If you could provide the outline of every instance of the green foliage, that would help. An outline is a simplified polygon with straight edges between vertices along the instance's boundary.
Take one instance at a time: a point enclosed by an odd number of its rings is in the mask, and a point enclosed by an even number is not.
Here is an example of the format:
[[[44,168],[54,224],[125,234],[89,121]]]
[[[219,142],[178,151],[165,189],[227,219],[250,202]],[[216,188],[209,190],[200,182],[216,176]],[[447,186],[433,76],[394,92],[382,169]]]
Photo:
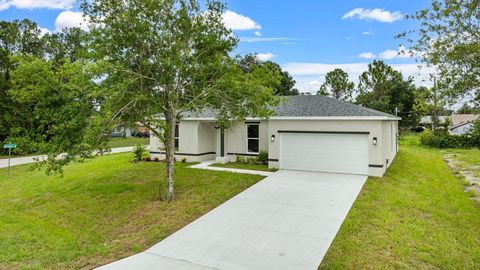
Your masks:
[[[437,67],[439,71],[439,83],[443,94],[453,100],[464,97],[468,92],[475,92],[477,101],[480,101],[480,74],[478,70],[480,66],[478,59],[480,59],[480,9],[478,0],[433,0],[428,8],[423,9],[408,17],[419,21],[420,29],[410,31],[402,33],[397,37],[405,38],[409,42],[413,44],[412,50],[417,52],[424,62]]]
[[[236,163],[245,163],[245,160],[243,156],[237,155],[236,158]]]
[[[273,112],[270,107],[280,102],[275,96],[271,85],[277,85],[281,75],[271,69],[259,67],[246,71],[241,69],[229,55],[237,44],[238,40],[223,22],[224,4],[215,0],[206,2],[202,8],[196,0],[117,0],[109,1],[93,0],[84,0],[81,5],[84,12],[91,20],[92,49],[97,60],[105,62],[105,79],[101,85],[109,90],[109,96],[103,109],[108,110],[113,119],[127,123],[140,122],[161,140],[165,146],[167,166],[167,180],[169,184],[169,200],[173,198],[173,185],[174,129],[175,123],[184,111],[199,112],[209,108],[216,110],[220,126],[225,126],[233,120],[242,119],[248,116],[269,117]],[[159,132],[158,126],[167,127]]]
[[[134,161],[136,161],[137,162],[142,160],[144,156],[146,151],[145,146],[141,145],[142,144],[137,144],[134,148],[133,152],[134,156]]]
[[[5,141],[17,142],[19,146],[15,153],[20,154],[39,152],[48,154],[53,164],[60,153],[67,153],[60,162],[68,161],[78,155],[88,156],[94,145],[100,142],[101,138],[89,134],[90,130],[96,123],[95,119],[99,114],[95,107],[96,102],[100,96],[96,94],[97,86],[92,80],[91,65],[85,62],[77,62],[71,63],[66,61],[60,66],[37,57],[25,55],[13,57],[11,61],[15,64],[16,68],[10,73],[11,88],[8,92],[9,97],[15,102],[17,113],[20,117],[14,121],[9,122],[12,126]]]
[[[420,141],[422,145],[438,148],[467,148],[476,147],[480,146],[478,138],[473,137],[467,134],[465,135],[451,135],[444,131],[440,132],[435,132],[425,131],[421,134]]]
[[[363,106],[391,114],[397,113],[402,119],[400,126],[407,127],[417,125],[420,119],[426,112],[427,108],[424,99],[426,88],[418,89],[413,85],[411,79],[405,80],[400,72],[395,70],[390,66],[381,61],[376,60],[368,66],[368,70],[361,74],[358,87],[359,93],[356,99],[356,103]]]
[[[258,155],[257,158],[258,162],[264,164],[268,164],[268,152],[264,150],[261,150]]]
[[[350,101],[352,98],[353,91],[355,86],[353,82],[349,81],[348,73],[338,68],[331,71],[326,74],[326,75],[324,84],[320,87],[320,89],[317,93],[317,95],[326,95],[326,93],[336,99]]]
[[[248,71],[255,67],[259,67],[262,66],[269,70],[273,73],[279,74],[280,80],[271,86],[273,89],[275,95],[286,96],[295,95],[299,95],[298,89],[294,88],[296,82],[293,78],[288,72],[283,70],[278,64],[271,61],[260,61],[255,54],[248,54],[243,57],[238,58],[237,61],[239,65],[244,71]]]

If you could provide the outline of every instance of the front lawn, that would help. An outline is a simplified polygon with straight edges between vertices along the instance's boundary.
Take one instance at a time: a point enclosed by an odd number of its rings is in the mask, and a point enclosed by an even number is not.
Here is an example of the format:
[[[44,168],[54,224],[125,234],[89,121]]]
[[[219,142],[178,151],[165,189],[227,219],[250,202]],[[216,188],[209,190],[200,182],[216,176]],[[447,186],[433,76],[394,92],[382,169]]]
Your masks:
[[[440,150],[419,146],[415,137],[407,137],[402,140],[399,154],[384,178],[369,178],[322,263],[318,269],[480,269],[480,208],[464,191],[461,183],[452,173],[444,161]],[[474,155],[476,150],[468,150]]]
[[[229,162],[231,163],[221,164],[213,164],[209,166],[218,167],[227,168],[242,169],[247,170],[266,171],[273,172],[277,170],[268,168],[268,165],[260,164],[249,164],[245,163]]]
[[[124,147],[135,146],[138,144],[144,145],[148,145],[149,143],[149,138],[125,137],[127,138],[111,138],[108,143],[109,147],[113,148]]]
[[[56,176],[47,176],[41,171],[27,172],[27,166],[17,166],[12,169],[12,177],[7,180],[7,171],[0,168],[0,269],[76,269],[83,268],[90,269],[141,251],[151,246],[253,184],[260,180],[260,176],[192,169],[187,168],[188,164],[178,163],[175,170],[176,201],[168,203],[157,200],[159,181],[164,181],[164,163],[131,163],[132,153],[103,156],[83,163],[73,164],[66,168],[64,177]]]

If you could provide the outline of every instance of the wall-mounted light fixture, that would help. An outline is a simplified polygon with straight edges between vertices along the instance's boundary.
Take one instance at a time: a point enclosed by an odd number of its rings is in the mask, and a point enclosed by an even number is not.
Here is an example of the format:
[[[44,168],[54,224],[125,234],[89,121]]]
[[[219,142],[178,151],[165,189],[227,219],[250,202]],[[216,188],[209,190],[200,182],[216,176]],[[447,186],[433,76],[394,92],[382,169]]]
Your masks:
[[[271,135],[270,141],[273,142],[275,142],[275,135]]]
[[[377,137],[374,137],[373,140],[373,145],[377,145]]]

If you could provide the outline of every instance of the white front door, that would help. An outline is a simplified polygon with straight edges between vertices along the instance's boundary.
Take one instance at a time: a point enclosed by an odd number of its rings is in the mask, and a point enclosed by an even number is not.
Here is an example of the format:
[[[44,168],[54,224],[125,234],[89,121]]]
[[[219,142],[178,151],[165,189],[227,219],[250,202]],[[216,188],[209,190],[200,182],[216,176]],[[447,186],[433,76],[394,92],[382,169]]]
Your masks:
[[[330,133],[326,134],[322,133],[280,133],[280,169],[297,170],[314,171],[340,173],[359,174],[368,175],[368,134],[364,134]]]

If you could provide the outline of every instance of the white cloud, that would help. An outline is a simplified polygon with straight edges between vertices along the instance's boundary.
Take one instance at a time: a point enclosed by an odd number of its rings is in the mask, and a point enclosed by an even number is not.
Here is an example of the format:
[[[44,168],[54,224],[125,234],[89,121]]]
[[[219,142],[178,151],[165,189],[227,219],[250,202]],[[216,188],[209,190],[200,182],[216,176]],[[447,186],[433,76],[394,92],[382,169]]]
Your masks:
[[[402,14],[398,11],[392,12],[382,9],[377,8],[373,9],[356,8],[343,15],[342,19],[351,19],[356,18],[364,20],[374,20],[387,23],[391,23],[396,21],[402,19]]]
[[[234,30],[257,30],[262,29],[260,25],[250,18],[232,11],[228,10],[223,14],[223,20],[226,27],[231,29]]]
[[[59,9],[68,9],[72,8],[76,0],[0,0],[0,10],[4,10],[8,9],[12,7],[20,9],[36,9],[40,8]]]
[[[53,32],[49,30],[49,29],[41,27],[39,27],[40,31],[40,36],[43,36],[47,34],[51,34]]]
[[[301,92],[305,92],[316,93],[319,86],[324,80],[325,75],[336,68],[342,69],[348,73],[350,80],[357,84],[358,82],[358,78],[362,73],[368,69],[368,63],[355,63],[335,64],[313,63],[305,63],[300,62],[296,63],[289,63],[282,66],[282,68],[290,73],[294,78],[297,81],[296,86]],[[432,86],[432,83],[429,79],[429,74],[435,72],[435,68],[417,64],[390,64],[396,70],[401,71],[405,78],[412,76],[414,77],[414,83],[418,86]]]
[[[366,52],[359,54],[358,57],[365,59],[372,59],[376,58],[376,55],[371,52]]]
[[[258,37],[260,37],[262,35],[260,31],[255,31],[254,34]]]
[[[410,58],[412,57],[411,53],[407,51],[407,49],[403,46],[401,46],[397,49],[399,50],[392,50],[390,49],[383,52],[379,54],[379,57],[386,60],[390,60],[396,58]]]
[[[256,55],[256,58],[261,61],[265,61],[270,60],[275,56],[273,53],[260,53]]]
[[[266,42],[285,41],[292,41],[299,40],[295,38],[277,37],[268,37],[270,38],[264,37],[240,37],[240,41],[243,42],[253,43],[258,42]]]
[[[374,33],[367,31],[365,31],[360,34],[364,35],[373,35]]]
[[[60,32],[63,28],[67,28],[78,27],[85,31],[88,30],[88,19],[84,18],[82,12],[66,11],[62,11],[57,17],[55,21],[56,32]]]

